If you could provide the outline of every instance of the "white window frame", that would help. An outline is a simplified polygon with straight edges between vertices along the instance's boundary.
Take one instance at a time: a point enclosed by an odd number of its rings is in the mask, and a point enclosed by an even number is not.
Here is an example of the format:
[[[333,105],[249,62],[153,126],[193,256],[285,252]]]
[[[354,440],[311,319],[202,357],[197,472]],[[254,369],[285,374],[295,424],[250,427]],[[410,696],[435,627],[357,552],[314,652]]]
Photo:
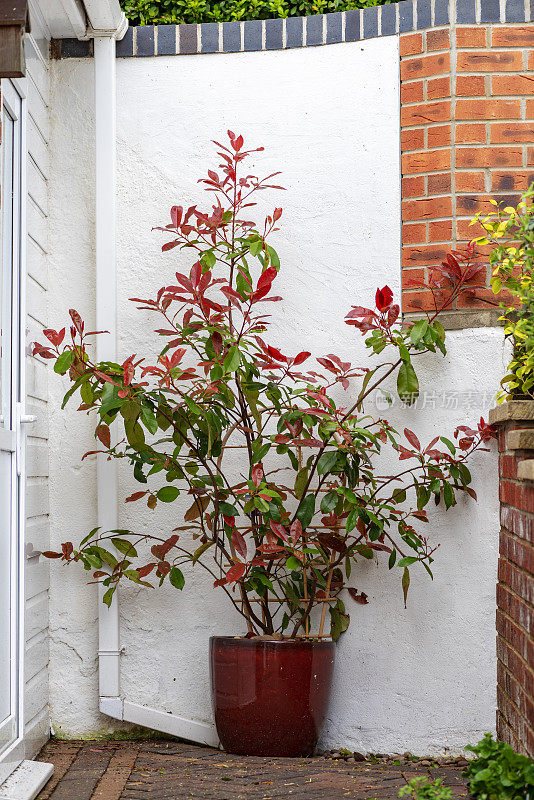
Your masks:
[[[25,606],[24,543],[25,518],[24,495],[24,436],[22,411],[25,394],[25,318],[26,246],[26,168],[27,158],[26,135],[26,79],[9,80],[4,78],[1,83],[2,117],[4,106],[15,121],[16,148],[13,169],[14,179],[18,178],[18,190],[17,205],[13,215],[14,244],[11,263],[7,265],[11,270],[12,280],[11,327],[11,393],[10,404],[11,422],[10,427],[15,439],[15,449],[12,468],[12,499],[11,534],[13,560],[11,567],[12,592],[11,615],[11,685],[12,689],[11,708],[14,721],[14,733],[12,742],[0,753],[0,784],[21,762],[25,756],[24,733],[24,619]]]

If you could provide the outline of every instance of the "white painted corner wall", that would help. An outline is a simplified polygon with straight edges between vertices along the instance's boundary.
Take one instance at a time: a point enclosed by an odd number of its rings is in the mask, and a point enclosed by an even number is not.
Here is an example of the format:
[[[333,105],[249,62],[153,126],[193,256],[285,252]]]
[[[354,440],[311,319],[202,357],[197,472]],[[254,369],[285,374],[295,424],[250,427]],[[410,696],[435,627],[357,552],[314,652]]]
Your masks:
[[[247,144],[266,147],[252,165],[261,175],[280,169],[287,191],[263,194],[261,210],[283,205],[282,229],[275,242],[283,263],[278,287],[285,300],[274,308],[270,341],[292,352],[309,347],[317,356],[336,351],[358,364],[368,358],[360,338],[342,322],[350,304],[372,304],[376,285],[390,284],[397,296],[400,290],[400,203],[398,42],[392,37],[316,48],[217,55],[123,59],[117,61],[118,200],[117,213],[119,356],[156,352],[157,337],[148,333],[154,324],[148,313],[136,311],[128,297],[149,295],[192,262],[183,254],[161,254],[162,236],[150,228],[168,222],[170,205],[211,202],[196,181],[215,162],[211,138],[224,138],[227,127],[244,134]],[[425,573],[413,577],[408,609],[404,611],[399,578],[373,562],[355,571],[354,584],[369,595],[370,605],[351,608],[352,625],[339,644],[334,689],[323,744],[367,751],[435,753],[458,749],[494,727],[495,691],[494,617],[498,532],[497,459],[495,452],[479,457],[472,467],[481,504],[461,502],[453,511],[433,515],[434,537],[441,542],[433,584]],[[121,591],[122,690],[128,701],[204,722],[211,720],[206,646],[210,635],[240,632],[240,622],[200,574],[193,574],[188,592],[131,590]],[[63,325],[70,306],[78,309],[91,329],[94,323],[94,140],[92,59],[53,62],[50,173],[51,269],[48,288],[50,325]],[[122,725],[98,712],[96,592],[80,572],[53,564],[51,572],[50,615],[51,642],[50,697],[53,729],[64,736],[102,734]],[[66,539],[79,539],[96,524],[96,468],[92,457],[80,463],[81,454],[93,447],[92,424],[82,414],[58,411],[65,382],[50,379],[50,504],[52,548]],[[496,392],[503,357],[501,330],[481,329],[449,333],[449,356],[427,358],[420,368],[421,383],[438,397],[445,392]],[[424,438],[453,431],[456,424],[475,422],[481,410],[466,405],[464,396],[458,409],[439,402],[423,411],[391,409],[394,424],[416,428]],[[120,502],[120,526],[168,531],[180,523],[181,505],[153,512]],[[132,478],[120,471],[120,501],[132,492]]]

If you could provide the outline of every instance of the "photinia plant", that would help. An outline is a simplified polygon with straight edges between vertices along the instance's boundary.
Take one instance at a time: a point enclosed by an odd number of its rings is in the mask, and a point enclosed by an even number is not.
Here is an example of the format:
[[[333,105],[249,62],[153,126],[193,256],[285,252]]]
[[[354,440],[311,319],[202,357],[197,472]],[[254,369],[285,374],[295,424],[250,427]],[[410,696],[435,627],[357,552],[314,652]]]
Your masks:
[[[192,253],[194,262],[188,274],[177,272],[175,283],[161,287],[154,298],[132,300],[161,319],[157,332],[165,343],[155,362],[131,354],[122,364],[92,361],[83,319],[72,309],[70,333],[45,330],[47,344],[34,344],[34,354],[55,361],[54,370],[72,381],[62,406],[77,392],[81,398],[80,412],[96,415],[97,453],[127,460],[139,485],[125,502],[145,502],[151,510],[187,494],[191,505],[167,539],[143,532],[92,530],[76,548],[70,541],[45,556],[79,563],[106,587],[103,601],[109,604],[122,579],[146,586],[168,582],[178,589],[185,587],[184,567],[205,569],[246,621],[248,636],[328,636],[336,640],[349,624],[344,592],[360,605],[369,602],[365,593],[347,585],[355,562],[384,557],[390,570],[398,570],[406,603],[412,565],[420,565],[430,574],[436,547],[422,531],[428,522],[426,507],[431,500],[451,508],[460,492],[476,498],[466,462],[471,454],[494,435],[482,419],[477,430],[461,425],[456,432],[457,444],[441,435],[422,445],[414,431],[397,432],[386,419],[365,412],[365,400],[395,374],[400,399],[412,404],[420,391],[413,360],[424,353],[445,353],[445,332],[437,318],[473,279],[472,249],[461,267],[458,255],[450,255],[435,275],[449,284],[445,298],[440,285],[431,286],[437,307],[422,320],[403,324],[390,287],[377,289],[374,309],[352,306],[345,321],[359,330],[373,354],[385,356],[371,367],[357,367],[332,352],[318,358],[314,367],[307,349],[290,355],[263,340],[269,324],[265,309],[282,299],[271,292],[281,264],[270,242],[283,211],[276,207],[260,227],[247,218],[258,191],[282,188],[272,184],[277,173],[261,180],[243,169],[242,162],[257,150],[245,150],[243,137],[228,131],[229,145],[216,143],[221,164],[200,181],[215,199],[210,211],[173,206],[162,250],[184,249]],[[399,461],[396,474],[382,474],[375,459],[388,448]],[[242,453],[242,476],[237,479],[225,460],[229,447]],[[335,402],[339,386],[351,397],[343,407]],[[149,559],[143,555],[143,543],[151,544]],[[324,633],[328,611],[330,634]]]

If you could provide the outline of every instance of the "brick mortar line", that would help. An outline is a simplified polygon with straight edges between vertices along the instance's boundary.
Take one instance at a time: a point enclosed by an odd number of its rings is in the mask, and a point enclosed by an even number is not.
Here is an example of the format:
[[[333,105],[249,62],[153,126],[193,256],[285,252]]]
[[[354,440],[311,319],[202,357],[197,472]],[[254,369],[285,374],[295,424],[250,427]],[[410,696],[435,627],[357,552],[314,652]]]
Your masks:
[[[506,696],[514,707],[516,708],[519,715],[521,717],[527,722],[527,727],[534,731],[534,728],[530,722],[526,712],[521,711],[509,693],[507,692],[502,683],[498,683],[498,685],[501,690]],[[506,669],[504,663],[502,667],[519,689],[522,696],[528,700],[532,700],[529,695],[518,680],[510,671]]]
[[[528,719],[523,712],[521,712],[513,700],[504,689],[502,686],[498,686],[498,687],[510,704],[515,711],[518,717],[526,722],[526,727],[530,730],[534,732],[534,730],[528,722]],[[503,718],[514,734],[514,737],[520,742],[519,736],[514,732],[514,729],[510,722],[508,722],[507,718],[504,713],[502,709],[498,707],[497,711],[503,716]]]
[[[498,611],[502,614],[503,618],[514,625],[520,632],[524,634],[529,642],[531,638],[531,634],[518,622],[505,611],[501,606],[497,605]],[[504,639],[504,637],[497,631],[497,635]]]
[[[521,604],[525,606],[527,610],[531,610],[534,611],[534,604],[532,603],[524,597],[518,594],[505,580],[499,579],[497,582],[497,586],[501,586],[506,590],[508,594],[520,601]],[[525,574],[530,574],[526,570],[519,568],[519,571]],[[507,561],[507,559],[503,558],[502,561]],[[521,623],[517,623],[521,627],[522,627]],[[515,562],[509,562],[513,564]]]
[[[522,664],[526,669],[531,674],[534,680],[534,666],[530,665],[524,658],[512,645],[506,638],[498,634],[497,639],[504,643],[505,646],[520,660]],[[508,672],[508,668],[506,665],[498,655],[497,660],[502,662],[504,667]]]
[[[528,691],[523,685],[518,678],[517,675],[512,672],[500,658],[497,658],[497,662],[501,664],[504,671],[516,684],[520,690],[521,694],[527,699],[532,701],[531,696]],[[501,687],[507,696],[509,696],[505,689],[504,690],[501,684]],[[531,723],[528,724],[532,727]],[[527,720],[528,718],[524,715]]]

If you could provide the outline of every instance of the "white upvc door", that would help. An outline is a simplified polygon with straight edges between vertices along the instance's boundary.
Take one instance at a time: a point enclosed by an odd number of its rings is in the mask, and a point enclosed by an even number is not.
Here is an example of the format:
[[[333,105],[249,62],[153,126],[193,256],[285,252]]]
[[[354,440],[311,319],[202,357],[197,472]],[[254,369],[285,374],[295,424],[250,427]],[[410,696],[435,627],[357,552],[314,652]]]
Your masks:
[[[22,513],[23,495],[21,481],[22,456],[21,407],[23,377],[22,372],[21,302],[22,292],[24,165],[25,159],[22,83],[2,79],[1,88],[2,111],[1,126],[2,178],[1,187],[1,233],[2,239],[0,273],[0,587],[0,782],[23,757],[22,682],[23,590]]]

